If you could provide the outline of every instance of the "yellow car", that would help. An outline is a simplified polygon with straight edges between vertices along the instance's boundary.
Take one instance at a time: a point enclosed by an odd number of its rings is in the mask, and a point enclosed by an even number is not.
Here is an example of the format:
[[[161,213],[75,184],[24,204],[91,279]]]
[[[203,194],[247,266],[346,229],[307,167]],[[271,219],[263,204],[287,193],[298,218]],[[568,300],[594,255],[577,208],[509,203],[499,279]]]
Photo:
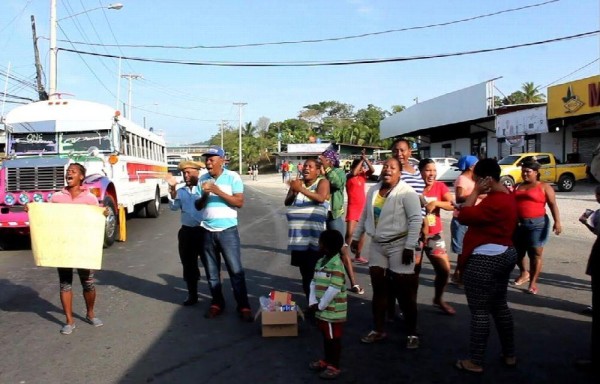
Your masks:
[[[524,153],[510,155],[505,157],[498,162],[501,168],[501,176],[500,181],[509,188],[522,182],[521,171],[521,166],[524,162],[532,160],[537,161],[541,166],[539,171],[540,175],[540,180],[552,184],[556,184],[559,191],[569,192],[572,191],[577,181],[582,180],[587,178],[586,170],[587,166],[583,163],[573,164],[559,164],[552,153]]]

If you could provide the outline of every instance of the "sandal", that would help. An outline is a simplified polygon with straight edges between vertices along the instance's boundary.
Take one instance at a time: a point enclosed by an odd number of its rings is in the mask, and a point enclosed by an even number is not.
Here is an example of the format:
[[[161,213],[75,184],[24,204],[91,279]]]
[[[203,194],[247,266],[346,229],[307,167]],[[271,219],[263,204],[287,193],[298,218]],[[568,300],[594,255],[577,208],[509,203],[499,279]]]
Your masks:
[[[513,281],[513,283],[515,286],[519,286],[524,284],[530,281],[530,277],[529,277],[520,280],[519,278],[518,278]]]
[[[331,380],[335,379],[340,375],[341,371],[341,370],[330,365],[318,376],[322,379]]]
[[[365,292],[363,288],[361,288],[358,284],[354,284],[349,290],[350,292],[355,293],[359,295],[361,295]]]
[[[467,359],[465,360],[458,360],[455,364],[455,368],[461,371],[472,373],[479,374],[483,373],[483,369],[482,367],[471,362],[472,361]]]
[[[323,371],[327,369],[328,365],[324,360],[318,360],[310,363],[309,364],[309,368],[310,370],[319,372]]]
[[[362,343],[368,344],[372,344],[383,340],[387,338],[387,334],[384,332],[379,332],[372,330],[365,336],[364,336],[360,339]]]
[[[533,295],[537,295],[538,293],[538,288],[536,287],[530,287],[526,292]]]
[[[501,356],[502,362],[505,367],[510,368],[515,368],[517,365],[517,358],[514,356],[510,356],[504,357],[506,356]]]

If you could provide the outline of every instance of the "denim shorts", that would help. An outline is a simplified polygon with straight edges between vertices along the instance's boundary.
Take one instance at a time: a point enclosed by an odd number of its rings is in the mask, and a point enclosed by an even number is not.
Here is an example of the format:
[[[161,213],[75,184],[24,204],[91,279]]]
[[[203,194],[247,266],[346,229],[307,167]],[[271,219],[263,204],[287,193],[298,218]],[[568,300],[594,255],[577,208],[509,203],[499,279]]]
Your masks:
[[[531,248],[543,247],[548,239],[550,225],[550,221],[548,215],[532,218],[520,219],[516,230],[514,234],[514,243],[516,248],[521,251],[525,251]]]

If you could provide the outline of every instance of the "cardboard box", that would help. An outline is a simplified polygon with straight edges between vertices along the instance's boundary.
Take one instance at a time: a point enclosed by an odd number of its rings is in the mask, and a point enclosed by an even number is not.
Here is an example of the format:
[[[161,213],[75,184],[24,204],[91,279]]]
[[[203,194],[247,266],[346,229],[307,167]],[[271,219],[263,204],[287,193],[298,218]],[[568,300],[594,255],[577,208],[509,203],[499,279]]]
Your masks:
[[[298,313],[296,310],[288,311],[284,311],[278,310],[274,311],[260,310],[263,337],[277,337],[298,336]],[[281,305],[286,305],[291,303],[291,294],[286,292],[272,291],[270,297],[273,302],[280,304],[275,308],[279,309]]]
[[[261,317],[262,319],[262,337],[275,337],[298,336],[298,323],[297,319],[298,315],[297,311],[288,311],[284,312],[280,311],[268,312],[270,311],[262,311]]]

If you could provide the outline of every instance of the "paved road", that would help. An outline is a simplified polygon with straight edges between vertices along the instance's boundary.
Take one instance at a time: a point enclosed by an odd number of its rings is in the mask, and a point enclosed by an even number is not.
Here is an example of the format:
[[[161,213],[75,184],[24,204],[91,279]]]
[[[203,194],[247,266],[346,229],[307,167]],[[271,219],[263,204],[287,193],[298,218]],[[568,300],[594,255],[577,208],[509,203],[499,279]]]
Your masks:
[[[99,298],[96,312],[107,325],[97,329],[83,323],[84,307],[79,285],[75,283],[77,328],[71,336],[61,336],[58,331],[63,320],[58,294],[57,276],[54,269],[34,267],[30,249],[24,248],[0,253],[0,383],[54,383],[77,382],[102,383],[228,383],[239,379],[268,383],[308,383],[320,381],[306,369],[307,363],[321,353],[320,335],[311,324],[300,323],[300,337],[266,339],[260,338],[260,324],[241,323],[235,315],[231,293],[226,290],[229,307],[223,316],[212,321],[201,317],[208,303],[205,296],[197,306],[185,308],[179,304],[185,295],[176,249],[175,235],[178,227],[178,216],[164,208],[159,219],[132,218],[128,220],[129,238],[126,243],[118,243],[105,252],[103,270],[97,273]],[[429,262],[425,262],[419,293],[419,327],[422,335],[420,349],[410,352],[403,347],[405,339],[401,323],[389,323],[390,339],[378,345],[361,345],[357,339],[371,328],[370,301],[367,267],[357,267],[358,279],[367,289],[365,296],[351,296],[349,321],[344,331],[343,375],[337,382],[358,383],[388,382],[428,383],[482,382],[517,383],[591,382],[590,378],[573,368],[572,360],[587,353],[590,333],[590,318],[579,313],[591,300],[588,278],[583,272],[593,237],[576,220],[584,208],[595,207],[593,187],[579,185],[574,193],[558,195],[566,233],[551,238],[546,248],[545,263],[538,297],[525,294],[520,290],[510,287],[509,300],[515,319],[519,365],[515,370],[505,370],[499,362],[496,335],[492,331],[484,375],[480,378],[457,372],[451,364],[467,353],[469,313],[463,292],[449,286],[446,298],[459,312],[454,318],[444,315],[430,305],[433,293],[433,273]],[[286,250],[286,226],[282,205],[285,189],[277,175],[260,175],[258,181],[247,180],[246,205],[240,212],[243,255],[252,303],[257,306],[258,298],[273,289],[292,291],[301,303],[299,272],[289,265],[289,256]],[[204,278],[199,290],[206,294],[207,288]]]

